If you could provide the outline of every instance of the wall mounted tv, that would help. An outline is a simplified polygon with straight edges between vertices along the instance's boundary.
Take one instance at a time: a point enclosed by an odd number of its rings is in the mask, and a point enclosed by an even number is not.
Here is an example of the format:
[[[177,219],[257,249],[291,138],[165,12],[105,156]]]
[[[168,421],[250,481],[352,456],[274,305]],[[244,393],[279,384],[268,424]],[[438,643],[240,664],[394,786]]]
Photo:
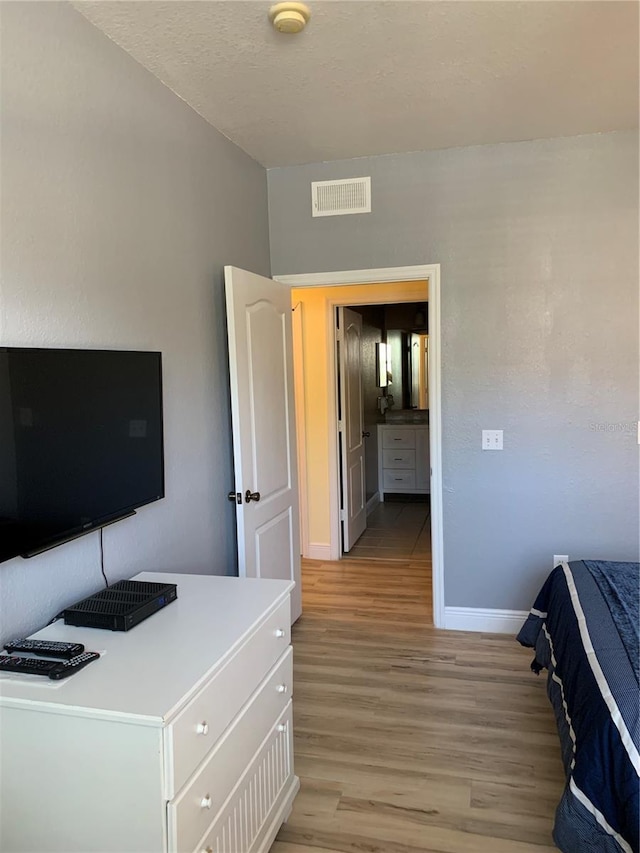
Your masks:
[[[161,353],[155,352],[10,348],[0,347],[0,562],[19,556],[29,556],[123,517],[146,504],[164,497],[164,486]]]

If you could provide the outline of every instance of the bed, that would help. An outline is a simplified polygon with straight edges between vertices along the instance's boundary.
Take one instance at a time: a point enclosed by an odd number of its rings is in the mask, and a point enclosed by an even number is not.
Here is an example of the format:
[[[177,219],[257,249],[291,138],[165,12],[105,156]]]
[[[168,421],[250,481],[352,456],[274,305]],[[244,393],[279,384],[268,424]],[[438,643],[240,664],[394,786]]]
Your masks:
[[[584,560],[564,563],[554,569],[543,586],[518,636],[520,644],[536,649],[532,671],[548,670],[547,691],[556,716],[567,783],[556,813],[553,835],[557,847],[565,853],[639,853],[640,700],[639,685],[640,654],[639,631],[640,563]]]

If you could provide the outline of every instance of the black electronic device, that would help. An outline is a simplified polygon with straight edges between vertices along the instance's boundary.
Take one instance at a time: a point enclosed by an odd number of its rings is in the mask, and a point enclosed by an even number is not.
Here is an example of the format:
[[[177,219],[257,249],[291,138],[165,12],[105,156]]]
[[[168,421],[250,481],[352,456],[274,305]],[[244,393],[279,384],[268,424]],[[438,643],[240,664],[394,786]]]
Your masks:
[[[83,627],[106,629],[114,631],[126,631],[177,599],[177,586],[169,583],[122,580],[111,585],[107,588],[65,609],[64,614],[65,624]]]
[[[99,658],[100,654],[96,652],[85,652],[63,662],[59,662],[48,674],[49,679],[58,680],[64,678],[83,668],[93,661]]]
[[[68,659],[72,658],[84,652],[85,648],[83,644],[77,643],[39,640],[19,639],[5,643],[4,649],[10,654],[16,652],[24,652],[29,653],[43,657],[48,657]]]
[[[153,352],[20,348],[0,347],[0,562],[19,556],[30,556],[132,514],[139,507],[164,497],[162,386],[161,353]]]
[[[96,652],[85,652],[68,660],[62,661],[44,660],[36,658],[21,657],[10,655],[0,657],[0,671],[46,676],[55,681],[66,677],[81,669],[101,656]]]
[[[48,676],[53,669],[60,664],[60,661],[15,656],[11,655],[0,655],[0,671],[4,671]]]

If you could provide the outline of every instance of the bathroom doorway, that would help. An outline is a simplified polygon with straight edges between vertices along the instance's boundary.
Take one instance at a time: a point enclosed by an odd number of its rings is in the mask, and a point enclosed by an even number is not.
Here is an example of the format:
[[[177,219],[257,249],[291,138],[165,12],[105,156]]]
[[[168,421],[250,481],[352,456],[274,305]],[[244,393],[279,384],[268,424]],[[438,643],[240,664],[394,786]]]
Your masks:
[[[333,426],[337,435],[341,555],[397,558],[405,556],[417,547],[417,540],[429,517],[428,506],[430,487],[429,455],[427,342],[428,338],[428,300],[339,306],[335,310],[336,422]],[[378,507],[386,499],[396,505],[390,508]],[[400,511],[397,503],[403,499],[407,505]],[[397,525],[396,535],[389,535],[393,524]],[[422,536],[419,549],[424,550]]]

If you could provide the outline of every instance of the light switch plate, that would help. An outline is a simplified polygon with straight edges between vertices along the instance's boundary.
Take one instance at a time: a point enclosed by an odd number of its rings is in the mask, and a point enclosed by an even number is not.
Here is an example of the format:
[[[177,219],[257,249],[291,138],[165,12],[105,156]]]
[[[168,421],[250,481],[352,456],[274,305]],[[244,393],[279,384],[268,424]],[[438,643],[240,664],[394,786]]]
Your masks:
[[[503,430],[482,430],[482,450],[503,450]]]

